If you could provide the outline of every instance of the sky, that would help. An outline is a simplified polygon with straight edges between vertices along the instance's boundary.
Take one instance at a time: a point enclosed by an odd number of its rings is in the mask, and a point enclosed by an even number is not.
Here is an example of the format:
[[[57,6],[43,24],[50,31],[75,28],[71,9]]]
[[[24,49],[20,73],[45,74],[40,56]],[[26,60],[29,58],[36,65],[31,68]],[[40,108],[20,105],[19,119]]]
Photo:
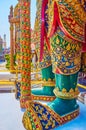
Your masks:
[[[4,34],[6,34],[7,47],[11,46],[10,45],[10,29],[9,31],[10,25],[8,21],[8,16],[10,11],[10,7],[12,4],[14,8],[15,6],[18,2],[17,0],[1,0],[0,3],[0,35],[3,39]],[[34,26],[35,17],[36,11],[36,0],[31,0],[31,28],[35,27]]]

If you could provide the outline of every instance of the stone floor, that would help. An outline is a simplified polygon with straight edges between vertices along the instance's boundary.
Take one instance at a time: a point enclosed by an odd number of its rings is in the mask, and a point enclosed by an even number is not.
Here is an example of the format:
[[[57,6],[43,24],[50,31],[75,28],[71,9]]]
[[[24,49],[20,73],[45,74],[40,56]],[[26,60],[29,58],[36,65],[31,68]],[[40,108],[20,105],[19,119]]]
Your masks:
[[[23,126],[22,121],[23,112],[21,111],[19,101],[16,100],[15,97],[14,93],[2,93],[4,94],[0,94],[0,130],[25,130]]]
[[[19,101],[15,99],[15,94],[13,93],[2,93],[4,94],[0,94],[0,130],[25,130],[23,126],[22,121],[23,112],[21,111]],[[54,129],[55,130],[86,130],[86,106],[83,104],[79,102],[78,102],[80,106],[80,115],[75,119],[70,122],[69,122],[64,125]]]

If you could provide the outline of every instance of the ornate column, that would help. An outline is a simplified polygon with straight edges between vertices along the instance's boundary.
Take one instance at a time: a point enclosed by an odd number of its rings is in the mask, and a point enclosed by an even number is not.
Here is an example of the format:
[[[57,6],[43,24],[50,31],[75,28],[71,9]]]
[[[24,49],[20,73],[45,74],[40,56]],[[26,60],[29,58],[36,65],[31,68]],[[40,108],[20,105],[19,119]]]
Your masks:
[[[11,6],[10,9],[9,21],[10,23],[10,70],[14,70],[14,45],[13,34],[14,30],[13,23],[12,24],[11,20],[13,17],[13,6]]]
[[[25,108],[25,104],[26,102],[31,100],[31,50],[30,43],[31,45],[30,37],[31,33],[30,35],[30,0],[19,0],[20,4],[20,34],[21,32],[20,36],[20,40],[21,52],[21,63],[22,61],[21,66],[21,93],[20,102],[21,108]]]
[[[10,70],[13,71],[14,69],[14,46],[13,43],[14,45],[13,41],[14,43],[13,38],[13,33],[14,29],[13,24],[12,22],[10,25]]]

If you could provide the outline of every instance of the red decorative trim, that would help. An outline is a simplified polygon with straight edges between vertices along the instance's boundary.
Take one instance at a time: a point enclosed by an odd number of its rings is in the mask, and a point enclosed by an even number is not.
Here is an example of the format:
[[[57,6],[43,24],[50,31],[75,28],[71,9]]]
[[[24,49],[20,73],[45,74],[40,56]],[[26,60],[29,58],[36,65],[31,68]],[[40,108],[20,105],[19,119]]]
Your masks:
[[[61,29],[65,34],[68,38],[79,41],[80,42],[82,41],[80,41],[72,36],[73,35],[70,35],[66,29],[64,27],[61,21],[59,9],[59,7],[58,3],[55,2],[54,5],[54,18],[52,27],[51,31],[52,29],[53,31],[52,30],[49,36],[50,37],[54,34],[55,30],[56,27],[56,30],[58,25],[59,25],[59,26]],[[82,43],[84,43],[83,40]],[[53,28],[54,25],[54,30]],[[58,24],[57,24],[57,23],[58,23]]]
[[[48,118],[43,118],[42,116],[42,112],[43,114],[44,115],[45,115],[44,110],[44,108],[45,108],[48,114],[50,114],[51,120],[52,118],[59,124],[55,126],[55,125],[51,128],[59,127],[57,126],[62,125],[77,117],[79,114],[79,109],[76,110],[72,112],[65,114],[67,115],[61,116],[54,111],[52,110],[47,106],[40,104],[42,103],[36,102],[31,102],[33,103],[29,103],[26,111],[24,114],[23,119],[23,123],[26,129],[28,124],[28,128],[32,127],[33,128],[32,122],[35,126],[39,126],[36,128],[40,128],[40,130],[42,130],[43,126],[42,127],[43,123],[42,125],[41,120],[45,122],[45,120],[46,122]],[[42,107],[40,108],[43,108],[43,109],[41,109],[43,111],[37,110],[39,109],[35,110],[34,109],[35,105],[40,106]],[[37,113],[41,114],[40,119],[37,114]],[[48,126],[49,128],[49,123]],[[30,113],[30,117],[29,115]]]
[[[41,35],[40,48],[40,61],[42,61],[43,55],[44,48],[43,50],[44,46],[44,42],[45,30],[45,9],[46,5],[48,2],[48,0],[46,0],[42,2],[42,6],[41,17],[41,22],[42,20],[41,27]]]
[[[58,16],[58,12],[56,15],[57,8],[56,5],[56,1],[54,4],[54,15],[53,24],[50,32],[49,37],[53,37],[52,36],[55,32],[58,26],[59,26],[57,20]]]
[[[60,125],[64,124],[71,120],[75,118],[79,115],[79,109],[76,110],[70,113],[65,115],[66,116],[61,116],[54,111],[52,110],[47,106],[45,106],[54,119],[58,122],[59,122]]]
[[[52,101],[57,97],[55,96],[43,96],[41,95],[37,96],[32,94],[32,96],[31,94],[32,100],[36,100],[47,101]]]
[[[33,127],[35,124],[36,130],[42,130],[42,126],[40,120],[37,115],[37,112],[36,114],[33,108],[33,105],[32,104],[33,102],[27,102],[27,107],[28,105],[27,109],[24,114],[23,117],[22,121],[25,128],[25,129],[29,130],[31,129],[31,130],[35,129]],[[27,129],[27,125],[31,127],[28,127],[28,129]],[[30,114],[28,114],[28,110],[29,112]],[[27,116],[29,115],[29,117]],[[33,122],[33,126],[32,124]]]
[[[85,34],[84,32],[85,39],[85,43],[83,43],[82,52],[86,52],[86,22],[85,25]]]

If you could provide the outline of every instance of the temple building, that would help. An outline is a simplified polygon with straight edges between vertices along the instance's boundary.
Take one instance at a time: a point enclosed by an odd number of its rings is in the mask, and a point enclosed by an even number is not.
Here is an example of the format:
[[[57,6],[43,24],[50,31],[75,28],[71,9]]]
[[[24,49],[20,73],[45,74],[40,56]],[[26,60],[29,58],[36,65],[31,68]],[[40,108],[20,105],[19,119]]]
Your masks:
[[[0,35],[0,52],[3,52],[1,51],[6,49],[6,34],[4,34],[3,39]]]
[[[0,35],[0,53],[2,53],[3,44],[3,40]]]
[[[4,34],[3,39],[0,35],[0,61],[5,61],[6,48],[6,34]]]

